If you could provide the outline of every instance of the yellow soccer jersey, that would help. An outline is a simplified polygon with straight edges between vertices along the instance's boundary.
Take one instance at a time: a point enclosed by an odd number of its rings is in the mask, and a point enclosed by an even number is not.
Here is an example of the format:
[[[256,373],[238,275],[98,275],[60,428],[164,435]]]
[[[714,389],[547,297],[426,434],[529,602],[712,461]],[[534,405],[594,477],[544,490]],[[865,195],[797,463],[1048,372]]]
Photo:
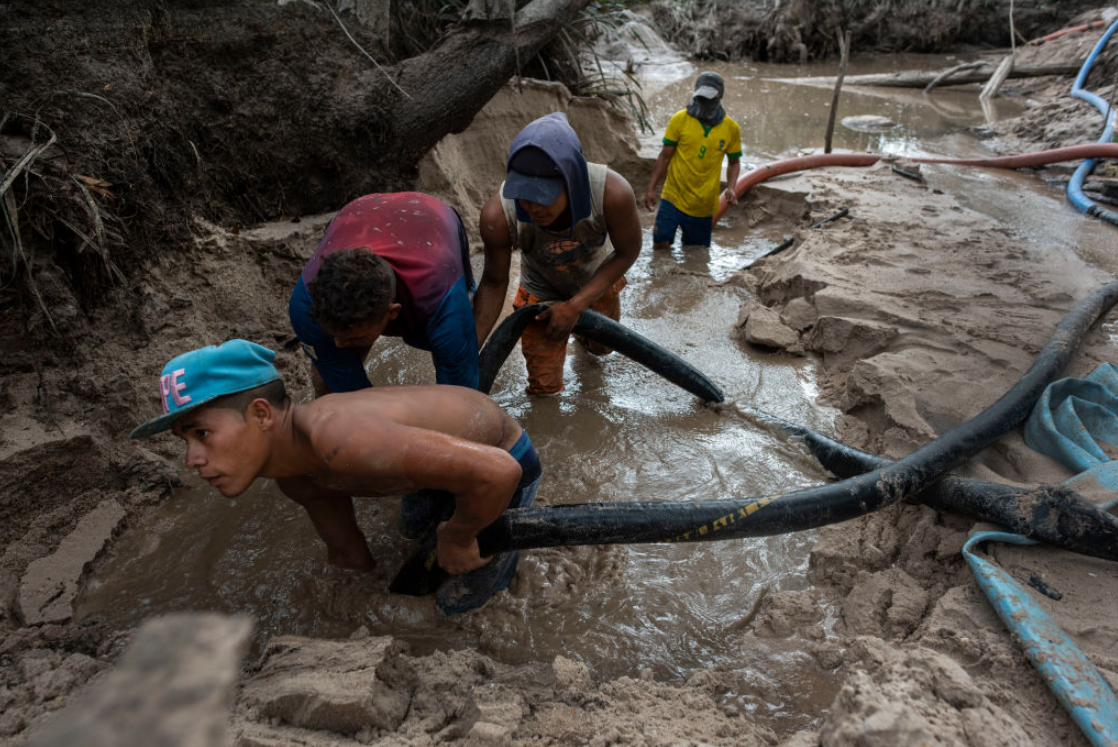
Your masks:
[[[709,130],[697,119],[681,109],[671,117],[662,144],[677,147],[669,165],[661,198],[670,202],[681,211],[694,217],[713,216],[717,210],[723,156],[740,159],[742,152],[739,125],[727,115],[720,123]]]

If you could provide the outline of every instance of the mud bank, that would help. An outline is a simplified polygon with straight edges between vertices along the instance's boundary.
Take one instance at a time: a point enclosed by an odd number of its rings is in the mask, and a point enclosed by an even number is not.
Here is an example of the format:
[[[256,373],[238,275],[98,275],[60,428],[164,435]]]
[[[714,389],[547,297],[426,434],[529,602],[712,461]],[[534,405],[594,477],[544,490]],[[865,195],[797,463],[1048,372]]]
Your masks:
[[[897,459],[979,412],[1006,391],[1027,368],[1067,309],[1113,277],[1111,271],[1062,253],[961,203],[949,193],[950,174],[924,166],[924,185],[896,176],[886,164],[856,173],[815,174],[798,180],[816,219],[847,206],[854,218],[806,235],[792,253],[763,260],[737,280],[758,297],[745,305],[739,327],[749,339],[751,318],[776,316],[791,335],[782,339],[769,332],[764,342],[823,357],[822,395],[841,410],[836,437]],[[841,620],[837,628],[845,658],[844,685],[822,727],[823,744],[873,743],[990,744],[1077,744],[1084,743],[977,589],[959,553],[974,521],[903,504],[851,522],[823,529],[811,556],[809,579],[838,602]],[[995,547],[995,560],[1028,580],[1026,568],[1061,588],[1082,588],[1075,603],[1054,603],[1049,609],[1071,633],[1113,684],[1118,682],[1112,644],[1118,634],[1106,605],[1094,604],[1116,590],[1112,564],[1051,550],[1027,553]],[[1013,484],[1060,482],[1071,475],[1026,446],[1018,433],[1010,433],[969,463],[963,474]],[[1094,332],[1066,374],[1083,376],[1118,353],[1106,326]],[[1052,209],[1069,209],[1053,199]],[[1118,240],[1104,235],[1112,249]]]
[[[843,411],[835,436],[874,452],[899,458],[982,410],[1016,381],[1067,309],[1115,276],[1118,234],[1077,215],[1058,190],[1072,167],[1056,167],[1041,176],[1055,188],[1050,195],[1039,194],[1024,175],[996,181],[999,198],[960,199],[953,193],[966,181],[988,178],[945,167],[899,163],[903,170],[921,172],[923,183],[898,177],[886,163],[864,170],[820,170],[772,188],[804,195],[815,221],[848,206],[853,217],[801,235],[795,250],[761,261],[734,280],[756,297],[744,304],[737,328],[749,340],[823,358],[822,396]],[[958,552],[975,522],[922,507],[900,505],[846,524],[824,528],[811,556],[810,579],[840,605],[843,685],[819,733],[801,744],[946,744],[989,745],[1086,744],[978,590]],[[1118,684],[1117,630],[1108,598],[1118,590],[1114,564],[1046,548],[1028,550],[992,545],[989,556],[1025,584],[1032,574],[1073,593],[1059,601],[1040,596],[1044,609],[1054,616],[1114,687]],[[1094,140],[1100,122],[1067,96],[1067,80],[1024,83],[1031,107],[1022,117],[986,128],[987,143],[1002,153],[1017,153]],[[1019,433],[1009,433],[959,472],[1009,484],[1060,483],[1072,473],[1025,445]],[[1117,354],[1112,312],[1083,345],[1065,375],[1082,377]],[[1040,57],[1078,56],[1099,37],[1092,35],[1028,53]],[[1035,221],[1006,222],[994,203],[1025,201],[1039,211]]]
[[[743,59],[793,63],[839,55],[838,29],[850,32],[855,53],[880,52],[942,52],[967,46],[1006,47],[1010,45],[1009,15],[1012,6],[1016,31],[1028,40],[1059,27],[1062,21],[1075,12],[1097,7],[1091,0],[1073,0],[1061,3],[989,1],[932,2],[896,0],[886,3],[868,3],[851,0],[824,3],[804,2],[733,2],[683,3],[661,0],[651,4],[652,15],[674,45],[701,59]]]

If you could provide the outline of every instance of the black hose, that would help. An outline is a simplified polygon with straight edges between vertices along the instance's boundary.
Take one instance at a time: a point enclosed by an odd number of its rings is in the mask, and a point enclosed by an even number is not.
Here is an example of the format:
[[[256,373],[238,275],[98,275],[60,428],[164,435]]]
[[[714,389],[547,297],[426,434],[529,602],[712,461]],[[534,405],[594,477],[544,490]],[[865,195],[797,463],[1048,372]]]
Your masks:
[[[773,535],[814,528],[851,519],[885,507],[919,491],[1011,429],[1022,423],[1047,385],[1062,371],[1090,326],[1118,300],[1118,281],[1101,288],[1074,308],[1057,327],[1031,367],[1009,391],[973,419],[957,427],[904,458],[838,482],[781,495],[693,502],[657,502],[570,504],[508,510],[477,536],[482,555],[512,550],[574,545],[709,541]],[[421,549],[405,563],[390,586],[393,592],[419,594],[431,590],[440,572],[435,559],[435,535],[430,533]]]
[[[483,533],[486,551],[581,545],[606,545],[617,542],[696,541],[764,536],[825,526],[881,509],[924,487],[936,477],[981,451],[987,444],[1023,422],[1046,386],[1057,377],[1092,324],[1118,300],[1118,283],[1110,283],[1084,300],[1064,318],[1020,381],[981,413],[902,459],[875,470],[835,483],[770,497],[691,502],[585,503],[507,511]]]
[[[1118,519],[1066,486],[1041,485],[1034,488],[1021,488],[977,479],[946,475],[905,499],[943,511],[997,524],[1009,531],[1078,553],[1110,560],[1118,560]],[[864,452],[825,436],[807,427],[791,423],[766,413],[757,413],[758,417],[769,421],[793,436],[799,438],[823,467],[839,478],[846,478],[888,466],[891,460]]]
[[[795,237],[785,239],[785,240],[771,249],[755,258],[744,269],[750,267],[760,259],[769,257],[779,253],[791,247],[795,242]],[[809,226],[809,230],[817,228],[827,223],[849,216],[849,208],[843,208],[834,214]]]
[[[608,317],[592,310],[582,312],[574,328],[574,333],[615,350],[682,388],[706,402],[724,402],[724,393],[707,376],[678,356]]]
[[[528,324],[548,306],[536,303],[524,306],[514,311],[492,332],[479,353],[479,391],[489,394],[497,375],[519,340]]]
[[[1118,226],[1118,213],[1116,213],[1100,206],[1096,205],[1092,205],[1086,212],[1090,215],[1097,217],[1115,226]]]
[[[705,401],[723,402],[723,392],[705,375],[678,356],[608,317],[592,310],[585,310],[580,316],[572,332],[615,350]],[[479,354],[479,390],[489,394],[497,374],[527,326],[543,309],[547,308],[545,304],[529,304],[513,312],[494,331]]]
[[[912,180],[923,183],[924,179],[922,175],[901,169],[893,165],[892,172]]]
[[[1118,300],[1118,282],[1108,284],[1077,305],[1061,322],[1028,371],[1009,391],[981,413],[902,459],[872,471],[831,484],[773,496],[709,501],[606,504],[577,504],[510,510],[478,536],[486,552],[577,544],[600,544],[714,540],[771,535],[814,528],[854,518],[887,506],[923,488],[940,475],[982,450],[992,441],[1023,422],[1046,386],[1061,372],[1092,323]]]

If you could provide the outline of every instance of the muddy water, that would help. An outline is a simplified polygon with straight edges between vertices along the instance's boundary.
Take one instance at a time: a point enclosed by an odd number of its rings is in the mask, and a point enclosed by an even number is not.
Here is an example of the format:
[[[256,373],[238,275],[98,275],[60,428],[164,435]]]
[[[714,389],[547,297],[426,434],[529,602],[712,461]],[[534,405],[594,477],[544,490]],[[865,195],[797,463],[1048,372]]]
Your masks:
[[[699,668],[719,666],[739,670],[749,686],[731,696],[739,709],[790,727],[815,720],[834,696],[834,680],[806,652],[803,640],[743,638],[753,611],[765,593],[808,588],[803,576],[815,533],[691,545],[650,545],[526,551],[510,592],[498,596],[482,612],[444,620],[429,601],[384,594],[396,566],[414,546],[395,536],[396,500],[359,501],[358,516],[383,565],[368,578],[325,568],[322,549],[303,513],[268,481],[259,481],[249,493],[231,502],[204,485],[184,490],[119,541],[80,601],[79,614],[129,625],[153,614],[187,608],[250,613],[258,622],[259,640],[281,633],[347,637],[359,627],[407,640],[420,651],[450,646],[476,645],[502,661],[551,660],[557,653],[586,663],[599,678],[633,675],[646,668],[663,678],[685,677]],[[772,494],[818,484],[826,478],[803,454],[729,411],[704,408],[691,396],[616,355],[598,360],[572,343],[566,372],[567,390],[558,398],[527,398],[522,357],[515,351],[496,382],[493,396],[529,430],[545,463],[538,503],[692,500]],[[731,335],[744,291],[720,283],[796,227],[777,222],[761,231],[731,224],[717,231],[711,250],[652,254],[647,231],[643,253],[631,272],[622,310],[627,324],[697,365],[723,388],[728,399],[827,431],[834,415],[816,401],[814,361],[747,349]],[[777,67],[716,65],[727,81],[727,109],[742,122],[746,167],[821,146],[831,88],[782,83],[772,78],[831,75],[834,66]],[[1018,111],[1013,101],[982,109],[973,93],[942,92],[931,98],[907,91],[850,91],[844,93],[839,117],[870,114],[892,118],[899,126],[876,134],[835,126],[835,148],[897,153],[936,152],[970,155],[981,149],[965,128]],[[427,356],[390,341],[380,343],[371,364],[373,381],[385,384],[434,380]],[[642,135],[643,150],[654,156],[668,116],[686,102],[692,79],[667,82],[649,69],[646,93],[658,133]],[[887,61],[857,61],[848,73],[950,65],[952,60],[890,57]],[[1054,199],[1033,179],[1027,203]],[[990,189],[972,177],[958,177],[960,189]],[[1067,221],[1068,242],[1078,242],[1073,215]],[[833,610],[822,610],[829,628]]]
[[[1018,99],[999,97],[981,104],[973,87],[944,87],[926,96],[918,89],[873,88],[843,85],[831,143],[835,151],[867,151],[890,154],[909,154],[926,149],[936,152],[940,140],[948,137],[947,152],[959,156],[958,146],[966,141],[968,150],[974,151],[976,142],[968,129],[1021,112],[1024,104]],[[824,146],[833,90],[832,83],[789,84],[789,80],[803,80],[838,75],[838,63],[794,65],[703,63],[703,69],[721,73],[726,84],[724,107],[741,126],[745,166],[816,151]],[[670,114],[687,105],[695,76],[669,82],[660,77],[656,65],[649,65],[643,87],[658,131],[642,141],[654,156]],[[924,55],[891,55],[887,57],[856,57],[848,63],[847,76],[888,73],[904,70],[940,70],[960,62],[952,57]],[[887,118],[898,125],[883,132],[868,132],[841,125],[843,120],[869,115]],[[664,70],[676,75],[679,69],[673,64]]]

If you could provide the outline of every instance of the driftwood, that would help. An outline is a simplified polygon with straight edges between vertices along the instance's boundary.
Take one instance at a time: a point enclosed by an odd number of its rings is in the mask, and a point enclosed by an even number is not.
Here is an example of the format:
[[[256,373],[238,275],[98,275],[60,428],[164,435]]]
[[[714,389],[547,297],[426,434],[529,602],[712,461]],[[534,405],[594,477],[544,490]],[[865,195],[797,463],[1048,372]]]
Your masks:
[[[845,77],[844,85],[916,88],[924,88],[935,81],[938,86],[987,82],[995,71],[995,65],[987,63],[970,69],[959,69],[944,82],[936,81],[945,71],[907,71],[890,74],[878,74],[849,76]],[[1076,74],[1082,66],[1083,60],[1079,61],[1016,66],[1007,77],[1018,78],[1072,75]],[[834,78],[821,77],[799,79],[799,82],[809,83],[830,84],[834,82]]]
[[[1012,74],[1014,66],[1014,55],[1010,54],[1005,57],[999,65],[978,96],[982,99],[987,99],[996,96],[998,91],[1008,77]]]
[[[1015,64],[1015,53],[1016,39],[1014,21],[1014,1],[1010,0],[1009,21],[1011,44],[1011,53],[1004,58],[979,94],[980,99],[985,100],[996,96],[1000,88],[1011,73]]]
[[[932,80],[924,89],[924,93],[929,93],[937,86],[943,84],[945,81],[961,72],[969,70],[973,70],[988,64],[982,61],[974,61],[960,64],[939,73]]]

